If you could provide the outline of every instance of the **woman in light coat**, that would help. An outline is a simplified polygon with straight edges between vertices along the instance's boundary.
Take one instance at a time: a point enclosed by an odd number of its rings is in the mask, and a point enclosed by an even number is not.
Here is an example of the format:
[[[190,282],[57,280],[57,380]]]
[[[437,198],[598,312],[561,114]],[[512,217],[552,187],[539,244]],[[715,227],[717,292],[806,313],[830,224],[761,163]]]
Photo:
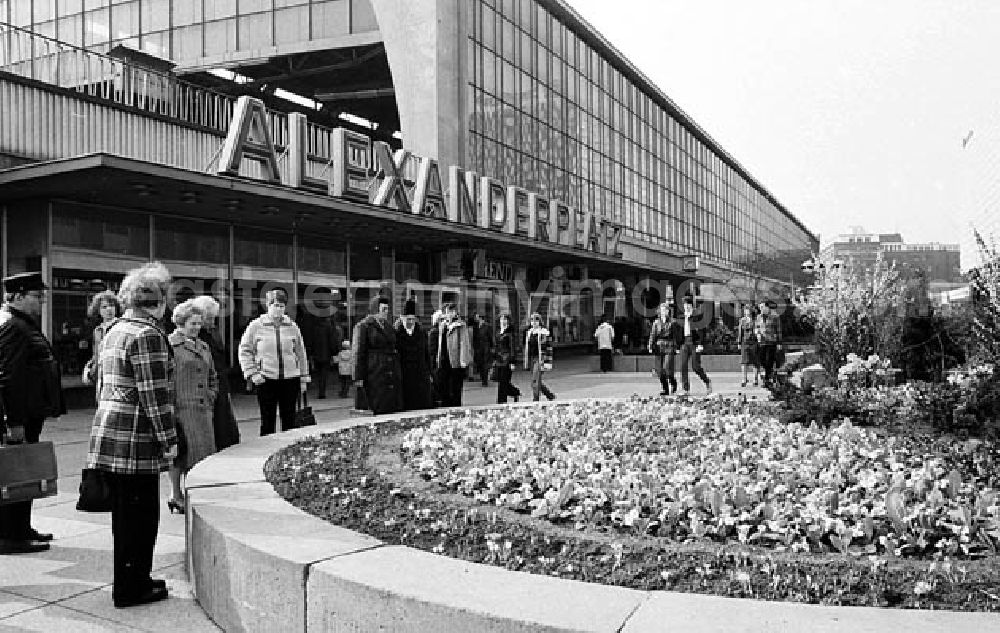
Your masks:
[[[192,467],[206,457],[216,452],[216,445],[213,427],[213,410],[218,391],[218,379],[214,366],[212,355],[206,343],[198,337],[203,323],[203,314],[192,299],[182,303],[174,309],[172,319],[176,328],[168,338],[174,352],[175,372],[174,376],[176,419],[180,443],[180,450],[169,471],[172,495],[167,504],[171,512],[185,513],[186,505],[181,480]]]
[[[177,440],[173,399],[173,361],[169,341],[157,324],[164,314],[170,277],[163,264],[151,263],[131,271],[123,281],[118,295],[126,312],[105,334],[99,358],[97,387],[98,407],[93,420],[86,467],[104,471],[111,494],[114,564],[112,597],[116,607],[126,607],[155,601],[168,597],[164,581],[150,577],[159,520],[159,473],[165,470],[176,455]]]
[[[524,369],[532,371],[532,381],[533,401],[538,401],[543,393],[549,400],[554,400],[556,396],[542,381],[545,360],[543,350],[551,345],[549,329],[542,327],[542,319],[539,313],[533,313],[530,317],[530,327],[525,337],[524,362]]]
[[[260,436],[272,434],[276,429],[276,415],[279,411],[283,431],[294,428],[296,403],[300,393],[307,389],[310,377],[306,352],[301,331],[294,321],[285,314],[288,298],[285,290],[275,289],[264,293],[267,312],[250,322],[243,334],[239,346],[239,360],[244,377],[255,385],[261,417]]]

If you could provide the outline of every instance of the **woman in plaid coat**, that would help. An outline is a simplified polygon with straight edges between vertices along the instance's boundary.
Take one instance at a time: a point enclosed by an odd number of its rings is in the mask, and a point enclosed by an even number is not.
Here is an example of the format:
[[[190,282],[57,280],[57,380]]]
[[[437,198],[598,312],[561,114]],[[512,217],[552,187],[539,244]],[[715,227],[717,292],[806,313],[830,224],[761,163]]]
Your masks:
[[[151,579],[150,574],[159,521],[159,473],[165,470],[176,454],[177,438],[175,427],[172,381],[173,363],[170,345],[156,322],[163,316],[170,276],[163,264],[153,263],[131,271],[122,282],[119,297],[126,312],[105,334],[98,363],[97,389],[98,405],[91,432],[87,467],[104,471],[111,492],[114,553],[113,601],[116,607],[124,607],[156,601],[168,597],[164,581]]]

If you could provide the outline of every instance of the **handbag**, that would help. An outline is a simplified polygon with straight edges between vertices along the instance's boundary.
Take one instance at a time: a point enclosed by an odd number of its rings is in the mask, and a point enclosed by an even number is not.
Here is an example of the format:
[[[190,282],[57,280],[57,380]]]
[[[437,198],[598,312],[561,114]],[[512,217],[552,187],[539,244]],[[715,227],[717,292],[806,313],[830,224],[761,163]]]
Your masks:
[[[0,448],[0,505],[15,503],[56,495],[57,491],[57,468],[53,442],[40,442],[28,444],[6,444]]]
[[[79,498],[76,505],[76,510],[84,512],[108,512],[112,511],[111,491],[106,472],[102,470],[86,468],[82,471],[79,489]]]
[[[295,424],[297,428],[316,425],[316,420],[312,408],[308,404],[307,395],[303,392],[300,398],[297,402],[297,407],[295,417]]]

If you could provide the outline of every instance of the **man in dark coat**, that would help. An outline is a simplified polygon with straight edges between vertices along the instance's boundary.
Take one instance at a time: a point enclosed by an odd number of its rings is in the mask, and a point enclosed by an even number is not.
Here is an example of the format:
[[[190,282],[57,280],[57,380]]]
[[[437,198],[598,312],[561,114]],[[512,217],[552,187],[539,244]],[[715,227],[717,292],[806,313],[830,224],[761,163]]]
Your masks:
[[[5,304],[0,311],[0,403],[2,410],[0,417],[0,435],[9,443],[38,443],[45,417],[58,417],[66,411],[62,395],[60,369],[50,344],[38,327],[47,289],[40,273],[24,273],[3,279]],[[40,533],[31,526],[32,501],[0,505],[0,554],[32,553],[49,549],[52,534]]]
[[[403,408],[406,411],[433,408],[431,389],[431,363],[427,335],[424,329],[419,323],[416,316],[416,303],[412,298],[405,302],[403,315],[395,328],[397,345],[400,360]]]
[[[481,315],[476,314],[474,318],[477,333],[474,337],[474,347],[475,363],[481,375],[481,383],[484,387],[489,385],[489,375],[492,364],[494,341],[492,328]]]
[[[335,360],[340,351],[343,338],[341,330],[334,322],[334,303],[330,288],[320,288],[316,290],[314,301],[306,303],[300,323],[306,349],[310,370],[317,388],[317,398],[325,399],[328,374],[335,364]]]
[[[393,413],[401,410],[402,404],[400,377],[400,365],[395,332],[389,321],[390,299],[381,295],[373,299],[370,307],[371,313],[356,324],[353,333],[354,379],[358,391],[364,393],[367,399],[367,407],[376,414]]]

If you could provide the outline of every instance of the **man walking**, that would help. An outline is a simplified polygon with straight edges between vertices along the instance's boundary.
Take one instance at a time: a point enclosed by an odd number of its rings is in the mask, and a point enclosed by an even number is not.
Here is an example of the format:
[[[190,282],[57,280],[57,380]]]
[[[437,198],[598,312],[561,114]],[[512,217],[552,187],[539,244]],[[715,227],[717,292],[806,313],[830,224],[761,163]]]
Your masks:
[[[701,332],[693,325],[694,307],[690,298],[685,298],[683,306],[683,316],[681,326],[683,334],[683,342],[679,351],[679,360],[681,368],[681,376],[684,395],[689,394],[690,386],[688,371],[688,364],[690,359],[691,367],[703,382],[705,386],[707,395],[712,393],[711,382],[702,367],[700,360],[703,349],[701,342]]]
[[[613,370],[613,344],[615,333],[614,329],[608,321],[607,315],[602,316],[601,322],[595,332],[600,358],[600,368],[602,372],[608,372]]]
[[[772,386],[774,379],[776,353],[781,347],[782,333],[780,319],[771,301],[760,302],[760,312],[756,321],[756,331],[758,343],[759,360],[764,371],[764,378],[765,386]]]
[[[45,417],[58,417],[66,411],[62,395],[60,369],[50,344],[40,330],[39,325],[48,287],[43,283],[41,273],[22,273],[4,279],[4,304],[0,311],[0,402],[2,409],[0,420],[0,434],[8,444],[38,443]],[[32,501],[0,505],[0,554],[32,553],[47,550],[53,534],[40,533],[31,526]]]

